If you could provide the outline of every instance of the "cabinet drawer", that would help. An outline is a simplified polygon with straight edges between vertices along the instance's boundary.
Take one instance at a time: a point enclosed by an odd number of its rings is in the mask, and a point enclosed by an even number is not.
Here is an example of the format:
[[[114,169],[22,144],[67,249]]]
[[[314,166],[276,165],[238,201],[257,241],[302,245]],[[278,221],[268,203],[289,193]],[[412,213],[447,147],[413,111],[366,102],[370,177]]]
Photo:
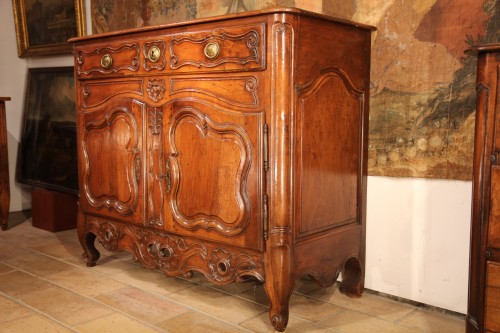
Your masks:
[[[265,68],[265,27],[262,23],[258,25],[245,26],[192,32],[173,35],[169,43],[169,48],[170,56],[169,63],[170,69],[177,71],[195,71],[199,70],[203,71],[232,70],[256,70]]]
[[[103,74],[102,75],[118,73],[123,75],[138,71],[139,67],[140,48],[137,43],[125,43],[121,44],[116,44],[103,47],[92,47],[77,49],[76,52],[77,74],[81,77],[86,77]]]
[[[492,262],[488,262],[487,267],[486,295],[485,312],[485,326],[486,330],[496,332],[500,332],[500,263]]]

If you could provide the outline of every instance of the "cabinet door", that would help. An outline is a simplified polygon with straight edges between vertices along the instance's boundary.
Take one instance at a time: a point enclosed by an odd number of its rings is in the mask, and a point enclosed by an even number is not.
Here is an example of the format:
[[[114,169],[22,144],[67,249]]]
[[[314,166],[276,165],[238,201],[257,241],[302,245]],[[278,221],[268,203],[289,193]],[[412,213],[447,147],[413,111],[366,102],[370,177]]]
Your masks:
[[[168,204],[166,208],[171,219],[166,222],[165,228],[169,231],[244,247],[261,250],[263,245],[262,176],[263,113],[259,112],[248,113],[216,110],[205,104],[189,102],[174,102],[172,106],[172,114],[168,121],[165,141],[166,145],[165,167],[169,176],[167,182]]]
[[[81,197],[80,201],[83,211],[114,217],[127,217],[127,221],[142,222],[143,204],[142,150],[142,116],[144,108],[143,104],[131,99],[114,99],[89,112],[80,113],[78,117],[79,135],[79,168]]]

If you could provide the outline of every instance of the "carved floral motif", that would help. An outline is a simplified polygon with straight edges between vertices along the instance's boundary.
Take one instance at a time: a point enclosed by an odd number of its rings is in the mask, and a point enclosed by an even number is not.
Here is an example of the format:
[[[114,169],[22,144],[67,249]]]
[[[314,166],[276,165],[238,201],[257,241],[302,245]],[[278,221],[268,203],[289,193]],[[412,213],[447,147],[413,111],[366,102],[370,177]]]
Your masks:
[[[165,87],[165,83],[163,79],[149,79],[147,87],[148,97],[155,102],[157,102],[163,98],[164,97]]]
[[[252,255],[243,252],[219,248],[217,245],[186,237],[181,237],[163,232],[113,221],[96,217],[87,217],[85,224],[88,234],[94,234],[105,249],[114,252],[125,250],[133,254],[133,258],[149,269],[159,269],[169,276],[188,275],[192,271],[199,271],[215,284],[225,284],[237,281],[243,281],[251,277],[261,282],[264,282],[264,268],[262,255]],[[91,248],[85,252],[98,253],[93,244],[85,244]]]

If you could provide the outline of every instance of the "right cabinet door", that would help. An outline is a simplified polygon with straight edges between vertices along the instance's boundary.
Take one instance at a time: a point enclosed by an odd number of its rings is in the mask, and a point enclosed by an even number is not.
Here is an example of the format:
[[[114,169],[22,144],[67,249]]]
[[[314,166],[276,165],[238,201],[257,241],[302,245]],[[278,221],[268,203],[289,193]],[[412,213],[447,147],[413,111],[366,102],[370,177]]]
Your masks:
[[[165,227],[167,231],[258,250],[263,250],[263,181],[262,177],[263,163],[262,147],[264,138],[263,131],[263,112],[245,113],[246,112],[217,109],[209,104],[193,101],[173,102],[172,111],[165,133],[165,166],[168,177],[166,186],[168,195],[166,208],[171,219],[166,219]]]

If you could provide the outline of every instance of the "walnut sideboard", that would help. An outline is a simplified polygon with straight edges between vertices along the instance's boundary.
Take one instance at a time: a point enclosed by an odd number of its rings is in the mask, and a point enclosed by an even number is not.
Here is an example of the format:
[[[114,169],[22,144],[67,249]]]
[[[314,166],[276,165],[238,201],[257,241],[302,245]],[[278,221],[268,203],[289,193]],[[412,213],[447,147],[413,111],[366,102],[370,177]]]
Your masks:
[[[10,200],[9,172],[8,155],[7,128],[6,123],[6,113],[5,102],[10,100],[10,97],[0,97],[0,223],[2,230],[6,230],[8,226],[8,220]]]
[[[473,192],[472,211],[468,310],[466,323],[467,333],[491,332],[500,333],[500,126],[500,43],[479,46],[469,51],[477,55],[477,97],[476,120],[473,174]]]
[[[290,8],[245,13],[83,37],[73,39],[75,59],[80,197],[79,201],[78,232],[87,265],[94,266],[100,255],[94,245],[95,237],[110,251],[128,250],[144,267],[161,270],[170,276],[187,275],[196,270],[216,285],[252,279],[263,282],[271,304],[270,319],[276,330],[284,331],[288,320],[288,304],[296,279],[307,274],[323,286],[334,284],[342,271],[341,291],[350,296],[361,296],[364,286],[366,181],[371,27]]]

